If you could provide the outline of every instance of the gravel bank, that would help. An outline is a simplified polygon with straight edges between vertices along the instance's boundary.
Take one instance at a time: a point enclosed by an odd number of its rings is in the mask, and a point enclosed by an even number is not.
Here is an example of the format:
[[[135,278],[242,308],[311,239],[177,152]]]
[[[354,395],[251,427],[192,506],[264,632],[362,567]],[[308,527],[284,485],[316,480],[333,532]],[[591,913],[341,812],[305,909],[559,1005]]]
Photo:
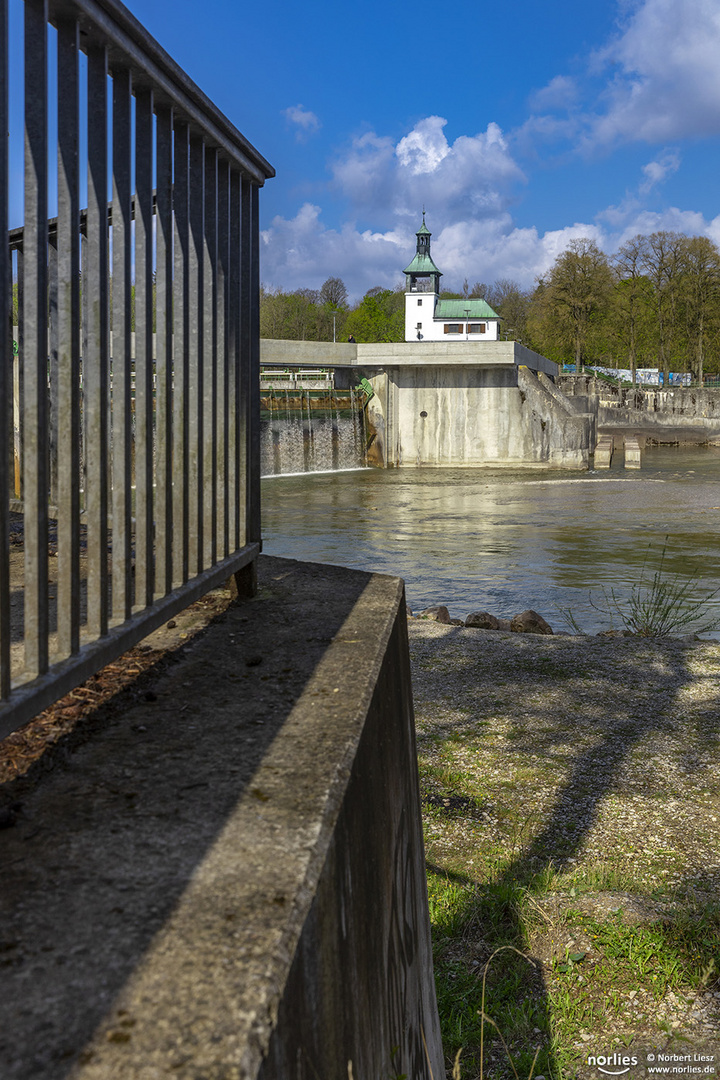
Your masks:
[[[588,968],[603,961],[593,943],[567,931],[569,909],[610,921],[619,910],[627,924],[673,920],[680,907],[692,913],[717,904],[720,873],[718,834],[720,808],[720,646],[713,641],[525,635],[441,625],[433,621],[408,620],[422,790],[425,806],[427,859],[431,870],[481,885],[492,877],[521,882],[544,873],[555,882],[539,900],[536,923],[527,934],[529,953],[542,967],[548,1002],[559,984],[553,972],[568,948],[585,950]],[[720,1052],[720,965],[693,1001],[670,993],[660,1001],[642,989],[621,999],[604,1033],[610,1046],[628,1039],[655,1047],[660,1023],[692,1044]],[[490,947],[481,934],[466,949],[481,960]],[[574,1033],[572,1044],[579,1055],[593,1033],[583,1030]]]

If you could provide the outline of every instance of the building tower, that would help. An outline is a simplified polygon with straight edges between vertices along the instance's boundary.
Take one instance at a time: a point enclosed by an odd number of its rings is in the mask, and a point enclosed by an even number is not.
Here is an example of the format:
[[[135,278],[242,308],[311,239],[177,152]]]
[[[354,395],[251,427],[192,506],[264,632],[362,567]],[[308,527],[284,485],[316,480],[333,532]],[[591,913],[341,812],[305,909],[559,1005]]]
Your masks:
[[[425,223],[425,210],[421,226],[417,232],[416,253],[412,261],[404,270],[406,276],[405,341],[423,340],[424,332],[431,326],[440,289],[440,279],[442,275],[432,259],[430,252],[430,243],[431,233]]]
[[[430,254],[430,232],[425,223],[425,210],[421,227],[416,234],[417,240],[415,257],[406,269],[405,342],[436,341],[476,342],[498,340],[500,317],[484,299],[472,297],[440,300],[440,272]]]

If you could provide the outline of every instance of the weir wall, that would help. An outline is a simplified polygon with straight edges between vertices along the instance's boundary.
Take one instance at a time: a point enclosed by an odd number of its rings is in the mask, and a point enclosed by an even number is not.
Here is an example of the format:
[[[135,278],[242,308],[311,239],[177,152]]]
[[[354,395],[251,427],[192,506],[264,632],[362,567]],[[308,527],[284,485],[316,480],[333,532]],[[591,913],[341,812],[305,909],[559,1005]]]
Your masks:
[[[370,462],[388,467],[475,466],[586,469],[594,446],[594,417],[581,412],[553,388],[552,378],[557,374],[557,364],[515,342],[329,343],[271,341],[261,341],[261,364],[334,366],[336,387],[366,377],[375,391],[367,406],[368,419],[375,435],[370,455]]]

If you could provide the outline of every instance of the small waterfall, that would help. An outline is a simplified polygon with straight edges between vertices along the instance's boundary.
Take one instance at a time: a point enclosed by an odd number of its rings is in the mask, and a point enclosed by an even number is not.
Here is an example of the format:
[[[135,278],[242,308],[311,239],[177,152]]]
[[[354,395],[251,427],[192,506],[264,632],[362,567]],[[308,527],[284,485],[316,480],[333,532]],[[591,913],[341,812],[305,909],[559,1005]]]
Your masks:
[[[324,392],[287,387],[280,390],[272,389],[261,394],[261,472],[262,476],[345,470],[365,466],[365,421],[362,394],[354,391],[340,392],[330,389]]]

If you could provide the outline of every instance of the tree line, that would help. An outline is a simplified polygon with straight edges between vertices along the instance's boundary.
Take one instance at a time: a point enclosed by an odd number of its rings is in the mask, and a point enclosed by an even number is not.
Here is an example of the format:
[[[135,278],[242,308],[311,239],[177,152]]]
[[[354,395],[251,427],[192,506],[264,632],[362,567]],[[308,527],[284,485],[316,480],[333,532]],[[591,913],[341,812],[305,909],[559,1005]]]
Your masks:
[[[608,257],[590,238],[575,238],[529,291],[510,279],[500,279],[491,284],[464,281],[461,292],[443,291],[440,298],[484,298],[501,317],[501,337],[517,340],[555,361],[629,368],[651,367],[663,370],[666,386],[669,372],[689,372],[700,382],[705,371],[720,371],[720,251],[710,238],[660,230],[647,236],[637,235]],[[373,288],[354,306],[349,305],[347,290],[341,278],[328,278],[320,290],[302,289],[290,293],[262,288],[260,302],[261,336],[300,340],[355,340],[365,342],[404,341],[404,281],[393,289]]]

